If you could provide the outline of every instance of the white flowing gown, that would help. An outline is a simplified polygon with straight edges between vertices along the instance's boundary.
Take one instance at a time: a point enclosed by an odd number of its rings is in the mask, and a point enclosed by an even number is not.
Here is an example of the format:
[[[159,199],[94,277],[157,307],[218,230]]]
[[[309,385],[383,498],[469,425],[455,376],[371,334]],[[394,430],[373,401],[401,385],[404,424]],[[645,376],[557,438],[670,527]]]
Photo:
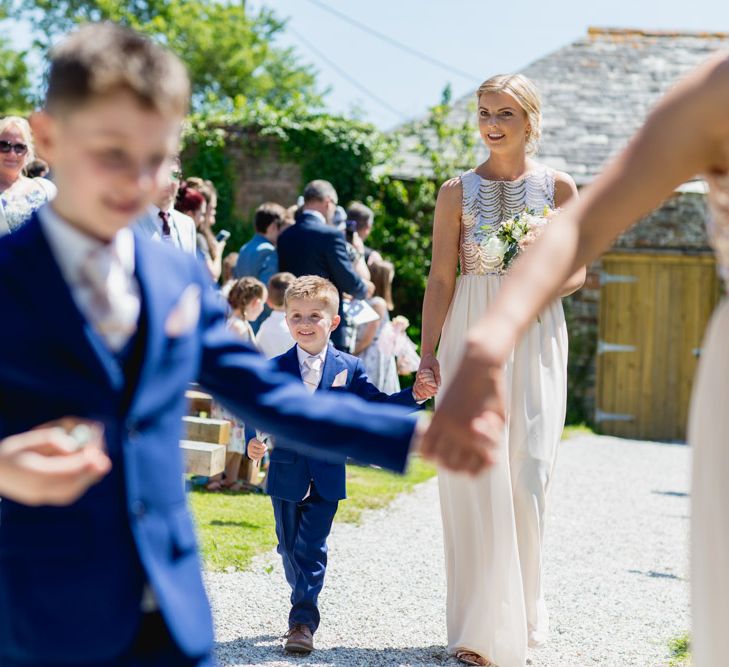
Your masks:
[[[567,330],[560,299],[550,304],[525,334],[506,366],[508,415],[505,446],[496,465],[476,477],[439,470],[439,481],[447,576],[447,627],[449,652],[467,648],[493,661],[500,667],[524,667],[528,641],[541,644],[548,632],[548,617],[543,595],[541,556],[546,500],[563,426],[566,407]],[[468,329],[480,319],[499,291],[503,276],[488,272],[479,242],[504,220],[527,208],[541,212],[545,204],[554,209],[554,172],[539,164],[525,177],[516,181],[487,181],[471,170],[461,176],[463,195],[459,259],[461,272],[443,329],[438,355],[444,388],[458,367]]]
[[[693,450],[691,566],[692,600],[692,642],[693,664],[697,667],[713,667],[729,664],[726,635],[729,624],[729,299],[725,297],[713,316],[706,333],[692,399],[688,438]],[[722,177],[710,178],[711,219],[709,233],[716,252],[721,274],[729,291],[729,173]]]

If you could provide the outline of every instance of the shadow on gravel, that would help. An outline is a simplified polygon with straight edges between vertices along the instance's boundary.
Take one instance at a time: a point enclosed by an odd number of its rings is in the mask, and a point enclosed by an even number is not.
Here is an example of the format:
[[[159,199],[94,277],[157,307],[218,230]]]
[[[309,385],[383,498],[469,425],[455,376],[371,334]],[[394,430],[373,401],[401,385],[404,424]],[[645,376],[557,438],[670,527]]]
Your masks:
[[[652,493],[658,495],[662,495],[666,496],[686,498],[689,497],[689,493],[685,492],[671,491],[663,491],[653,490]]]
[[[226,642],[217,642],[215,650],[221,666],[241,663],[260,664],[284,662],[299,665],[325,665],[354,667],[359,666],[395,667],[415,665],[422,666],[437,666],[455,664],[455,660],[449,657],[445,647],[441,645],[424,647],[378,649],[362,647],[323,647],[306,656],[288,654],[283,650],[281,637],[270,635],[261,635],[256,637],[242,638]]]

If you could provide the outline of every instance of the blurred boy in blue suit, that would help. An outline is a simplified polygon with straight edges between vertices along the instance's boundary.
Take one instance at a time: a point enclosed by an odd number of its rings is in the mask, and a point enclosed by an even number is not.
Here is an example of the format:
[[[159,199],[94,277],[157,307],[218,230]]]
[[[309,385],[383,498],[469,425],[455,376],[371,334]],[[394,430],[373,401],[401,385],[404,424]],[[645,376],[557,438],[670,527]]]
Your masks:
[[[314,649],[313,636],[319,626],[320,618],[317,601],[323,585],[327,561],[327,539],[340,500],[346,498],[346,470],[344,457],[340,462],[321,461],[291,450],[284,445],[275,447],[271,453],[266,492],[272,497],[278,541],[278,550],[282,557],[287,580],[292,590],[288,632],[285,647],[288,652],[308,653]],[[332,283],[318,276],[304,276],[295,280],[285,293],[286,322],[297,345],[273,360],[282,371],[303,381],[309,392],[319,391],[317,400],[328,394],[353,394],[373,403],[397,405],[413,410],[437,392],[437,386],[431,371],[424,371],[417,376],[415,386],[390,395],[381,392],[368,379],[359,358],[337,350],[330,341],[331,334],[340,324],[338,291]],[[265,443],[255,439],[249,443],[249,456],[258,461],[266,450]],[[332,433],[324,435],[327,440],[338,436]]]
[[[0,334],[0,534],[0,663],[3,667],[72,665],[157,666],[212,665],[213,626],[202,581],[193,526],[184,500],[182,458],[178,446],[187,385],[194,379],[247,422],[254,420],[294,451],[340,460],[346,454],[402,472],[415,431],[415,419],[390,406],[371,407],[353,397],[311,399],[303,387],[226,331],[224,309],[197,259],[134,233],[128,226],[154,198],[178,149],[181,122],[189,101],[189,82],[183,65],[167,51],[131,31],[108,23],[84,26],[53,49],[45,109],[32,118],[39,151],[52,163],[59,194],[15,234],[0,238],[0,298],[4,316]],[[71,414],[102,427],[105,450],[73,457],[73,439],[28,431]],[[54,471],[76,479],[56,494],[7,483],[16,470],[31,484],[54,477],[53,456],[64,457]]]

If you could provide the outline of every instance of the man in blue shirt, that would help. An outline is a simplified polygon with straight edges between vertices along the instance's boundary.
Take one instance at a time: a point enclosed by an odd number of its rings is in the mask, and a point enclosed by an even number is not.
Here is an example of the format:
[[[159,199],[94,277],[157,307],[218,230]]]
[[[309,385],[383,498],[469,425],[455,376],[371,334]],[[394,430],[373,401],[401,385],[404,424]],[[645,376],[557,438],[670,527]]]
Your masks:
[[[276,246],[281,224],[285,216],[286,210],[277,203],[267,202],[258,207],[255,214],[254,223],[256,233],[250,240],[241,247],[233,275],[237,279],[248,276],[257,278],[266,286],[271,277],[278,272],[278,258]],[[266,306],[260,317],[252,323],[252,327],[256,333],[260,325],[270,314],[271,310]]]

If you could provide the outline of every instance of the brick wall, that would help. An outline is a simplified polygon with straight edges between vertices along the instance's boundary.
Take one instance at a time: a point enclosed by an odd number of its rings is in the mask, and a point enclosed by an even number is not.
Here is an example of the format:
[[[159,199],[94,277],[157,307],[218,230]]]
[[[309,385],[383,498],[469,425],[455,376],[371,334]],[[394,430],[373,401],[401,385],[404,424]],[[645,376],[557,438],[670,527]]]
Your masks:
[[[248,220],[257,206],[266,201],[274,201],[286,207],[294,204],[303,186],[300,166],[285,159],[277,139],[258,135],[251,129],[228,128],[227,152],[233,162],[235,178],[235,210]]]

